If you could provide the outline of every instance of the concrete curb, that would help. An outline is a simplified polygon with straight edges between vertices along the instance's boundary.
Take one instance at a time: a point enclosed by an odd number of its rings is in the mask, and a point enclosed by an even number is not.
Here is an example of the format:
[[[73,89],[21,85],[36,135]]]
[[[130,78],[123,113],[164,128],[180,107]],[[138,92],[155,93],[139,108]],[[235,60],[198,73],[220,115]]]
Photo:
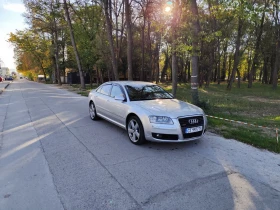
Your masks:
[[[9,86],[11,82],[7,83],[5,87],[1,89],[0,88],[0,93],[1,95],[3,91]]]

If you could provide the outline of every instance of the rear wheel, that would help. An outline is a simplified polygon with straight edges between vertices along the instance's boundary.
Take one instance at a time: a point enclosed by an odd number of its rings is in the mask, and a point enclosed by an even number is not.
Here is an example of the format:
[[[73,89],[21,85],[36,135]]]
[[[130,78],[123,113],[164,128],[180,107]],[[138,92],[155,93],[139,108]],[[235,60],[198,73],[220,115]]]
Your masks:
[[[145,138],[143,126],[140,120],[137,116],[133,116],[129,118],[127,125],[127,130],[128,136],[130,140],[133,144],[140,145],[144,143],[145,143],[146,139]]]
[[[98,118],[97,113],[96,115],[96,110],[95,105],[92,101],[89,106],[90,119],[91,118],[93,120],[97,120]]]

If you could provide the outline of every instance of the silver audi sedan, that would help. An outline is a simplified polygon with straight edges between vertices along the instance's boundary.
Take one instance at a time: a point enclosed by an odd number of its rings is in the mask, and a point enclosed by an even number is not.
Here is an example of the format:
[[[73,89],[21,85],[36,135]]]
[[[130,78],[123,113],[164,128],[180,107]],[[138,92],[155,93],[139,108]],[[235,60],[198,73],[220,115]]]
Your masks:
[[[196,106],[176,99],[169,93],[159,86],[152,83],[133,81],[111,81],[103,84],[90,92],[88,97],[90,118],[95,121],[100,117],[125,129],[131,142],[138,145],[143,144],[146,140],[150,141],[171,142],[183,142],[197,139],[205,134],[207,123],[207,119],[202,109]]]

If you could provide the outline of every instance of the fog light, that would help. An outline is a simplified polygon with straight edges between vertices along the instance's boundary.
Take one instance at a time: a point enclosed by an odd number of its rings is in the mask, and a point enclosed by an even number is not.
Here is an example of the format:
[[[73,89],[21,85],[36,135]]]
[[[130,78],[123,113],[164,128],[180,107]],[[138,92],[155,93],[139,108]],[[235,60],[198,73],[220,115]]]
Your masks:
[[[160,134],[156,134],[157,139],[158,138],[162,138],[162,135]]]

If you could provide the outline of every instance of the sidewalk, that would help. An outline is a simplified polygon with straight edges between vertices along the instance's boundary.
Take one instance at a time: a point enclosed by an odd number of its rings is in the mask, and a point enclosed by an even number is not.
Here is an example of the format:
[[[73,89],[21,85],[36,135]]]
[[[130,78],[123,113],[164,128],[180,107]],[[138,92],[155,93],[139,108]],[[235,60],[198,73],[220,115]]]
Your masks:
[[[8,87],[11,82],[9,81],[2,81],[4,82],[0,82],[0,94]]]

